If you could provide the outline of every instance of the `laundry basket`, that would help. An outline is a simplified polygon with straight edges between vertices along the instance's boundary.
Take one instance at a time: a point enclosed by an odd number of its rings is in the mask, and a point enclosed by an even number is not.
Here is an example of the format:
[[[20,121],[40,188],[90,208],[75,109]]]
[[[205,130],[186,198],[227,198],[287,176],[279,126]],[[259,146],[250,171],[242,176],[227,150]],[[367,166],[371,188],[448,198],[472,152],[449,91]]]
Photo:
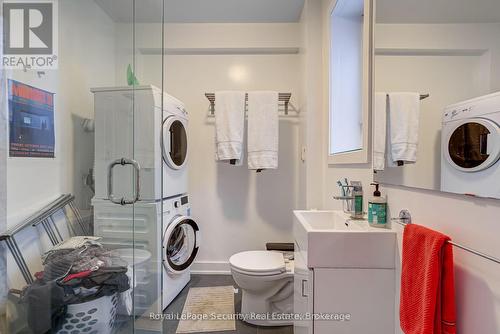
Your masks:
[[[110,296],[104,296],[94,300],[85,303],[68,305],[67,312],[61,328],[56,334],[111,334],[115,324],[118,303],[117,294]]]
[[[118,316],[124,315],[128,316],[132,314],[136,315],[140,315],[149,308],[151,299],[147,293],[152,290],[149,288],[151,281],[149,277],[150,273],[151,259],[151,252],[141,249],[124,248],[122,249],[116,249],[115,251],[128,265],[127,275],[129,275],[130,285],[134,287],[122,293],[119,295]]]

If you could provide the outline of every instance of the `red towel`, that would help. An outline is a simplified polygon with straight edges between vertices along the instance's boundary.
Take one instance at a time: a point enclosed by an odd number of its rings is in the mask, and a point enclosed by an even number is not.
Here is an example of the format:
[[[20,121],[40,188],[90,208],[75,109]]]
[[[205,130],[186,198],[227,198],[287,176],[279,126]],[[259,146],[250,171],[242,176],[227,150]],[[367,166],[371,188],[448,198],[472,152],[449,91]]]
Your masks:
[[[446,242],[451,239],[440,233],[415,224],[408,224],[404,229],[401,283],[400,310],[400,322],[401,328],[405,334],[456,334],[456,318],[453,261],[452,245]]]

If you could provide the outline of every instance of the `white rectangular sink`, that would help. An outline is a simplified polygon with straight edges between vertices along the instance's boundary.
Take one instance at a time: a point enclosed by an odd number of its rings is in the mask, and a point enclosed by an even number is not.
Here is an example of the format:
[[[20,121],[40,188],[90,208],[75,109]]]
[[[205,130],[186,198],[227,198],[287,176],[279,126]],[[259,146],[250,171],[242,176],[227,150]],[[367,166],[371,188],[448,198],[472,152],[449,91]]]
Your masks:
[[[306,261],[309,268],[382,268],[391,269],[395,268],[396,233],[392,230],[371,227],[366,220],[353,220],[346,214],[340,211],[294,211],[294,234],[296,245]]]

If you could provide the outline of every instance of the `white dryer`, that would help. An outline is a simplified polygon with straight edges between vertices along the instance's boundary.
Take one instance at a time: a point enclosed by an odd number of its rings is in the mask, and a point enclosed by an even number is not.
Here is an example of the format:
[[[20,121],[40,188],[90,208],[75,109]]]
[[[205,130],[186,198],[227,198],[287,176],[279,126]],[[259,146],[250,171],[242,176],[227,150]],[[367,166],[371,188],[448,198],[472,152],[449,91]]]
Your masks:
[[[164,221],[162,243],[162,260],[163,264],[162,295],[162,303],[165,309],[186,285],[190,279],[190,268],[197,255],[199,247],[199,227],[190,215],[190,208],[188,196],[182,196],[168,200],[164,202]]]
[[[472,195],[482,197],[500,198],[500,92],[451,105],[446,107],[443,114],[442,133],[441,184],[441,191]]]
[[[97,199],[111,199],[108,193],[111,187],[114,198],[132,198],[138,195],[140,201],[151,201],[164,199],[187,193],[188,181],[187,161],[188,155],[187,137],[188,115],[182,102],[150,85],[137,87],[119,87],[97,88],[90,90],[94,93],[95,125],[95,182]],[[139,169],[138,188],[132,181],[134,170],[129,166],[133,160],[137,164],[132,167]]]

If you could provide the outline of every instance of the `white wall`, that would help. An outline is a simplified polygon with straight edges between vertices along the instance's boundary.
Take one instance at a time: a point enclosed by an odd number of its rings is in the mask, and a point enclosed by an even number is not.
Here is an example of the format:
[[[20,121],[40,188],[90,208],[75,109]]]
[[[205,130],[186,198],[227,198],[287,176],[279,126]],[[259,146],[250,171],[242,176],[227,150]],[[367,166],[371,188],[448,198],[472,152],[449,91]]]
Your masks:
[[[448,235],[456,242],[493,256],[500,257],[500,247],[497,237],[500,231],[498,219],[500,212],[500,200],[472,199],[464,196],[448,194],[402,187],[386,187],[384,192],[387,196],[391,217],[397,216],[400,209],[407,208],[411,212],[414,223],[426,226]],[[498,333],[500,329],[500,271],[497,264],[454,247],[457,305],[458,333]],[[401,234],[398,244],[401,253]],[[401,232],[399,224],[396,229]]]
[[[93,134],[84,132],[81,125],[84,118],[93,118],[93,99],[89,89],[95,86],[113,85],[115,78],[114,55],[114,24],[106,14],[91,0],[67,0],[59,2],[59,68],[39,77],[35,72],[12,71],[11,78],[55,93],[55,122],[56,150],[54,159],[27,158],[7,158],[7,227],[11,227],[63,193],[74,193],[77,197],[77,203],[80,208],[88,208],[92,194],[83,183],[83,177],[93,165]],[[19,235],[18,240],[33,273],[41,268],[40,255],[46,248],[46,238],[39,242],[36,230],[29,230]],[[21,288],[24,283],[13,260],[9,257],[9,288]],[[92,41],[92,47],[88,46],[88,41]]]
[[[7,164],[8,218],[8,226],[12,226],[62,193],[76,193],[79,206],[87,209],[91,193],[83,186],[83,176],[93,165],[93,134],[84,132],[81,123],[84,118],[93,118],[93,102],[90,87],[104,85],[113,85],[115,75],[114,60],[114,24],[104,12],[91,0],[67,0],[59,2],[59,68],[39,77],[34,71],[13,71],[11,78],[55,93],[55,129],[56,143],[54,159],[27,158],[8,158]],[[86,41],[92,41],[92,47],[87,46]]]
[[[322,10],[321,1],[315,0],[306,0],[300,22],[302,34],[301,60],[302,64],[301,132],[301,144],[305,149],[305,160],[302,164],[301,180],[302,184],[302,191],[301,196],[305,197],[301,202],[305,208],[321,208],[323,201],[323,189],[324,181],[322,164],[326,147],[323,141],[324,126],[322,117],[323,113],[323,78],[324,72],[322,67],[323,47],[322,42],[323,30],[321,16]]]
[[[500,73],[500,43],[498,36],[500,33],[500,23],[481,24],[376,24],[376,49],[381,50],[388,50],[413,51],[418,50],[423,51],[427,50],[458,51],[481,51],[485,53],[485,58],[486,65],[483,73],[475,80],[479,78],[490,77],[485,81],[487,87],[492,91],[496,91],[500,90],[500,76],[491,74],[496,73]]]
[[[500,258],[500,245],[496,239],[500,231],[500,226],[497,218],[500,214],[500,201],[482,199],[472,199],[461,196],[403,187],[387,186],[382,188],[383,194],[388,196],[389,216],[397,216],[400,209],[407,208],[411,211],[415,223],[428,226],[451,236],[455,241]],[[458,315],[458,333],[498,333],[500,329],[500,272],[497,265],[465,252],[455,248],[455,266]],[[322,209],[341,209],[341,203],[332,200],[331,196],[337,192],[336,180],[342,177],[347,177],[352,180],[361,180],[365,188],[365,194],[369,195],[368,185],[372,180],[372,172],[371,165],[335,166],[327,166],[326,148],[324,149],[322,167],[324,178],[324,188],[317,187],[317,191],[323,193]],[[323,143],[327,144],[327,102],[323,106]],[[322,19],[325,30],[327,26],[324,21],[329,0],[323,0],[323,17],[316,17],[317,21]],[[434,40],[429,36],[436,37],[434,33],[429,31],[424,35],[427,40]],[[328,41],[323,41],[323,47],[327,46]],[[492,81],[492,86],[497,84]]]
[[[298,56],[288,56],[167,56],[167,91],[185,102],[190,114],[189,141],[191,152],[189,166],[190,179],[189,188],[193,215],[202,230],[202,244],[198,259],[193,269],[212,270],[220,268],[219,263],[227,270],[226,263],[231,255],[244,250],[264,249],[266,242],[292,242],[292,210],[296,208],[298,200],[298,121],[282,118],[280,122],[279,147],[279,169],[274,171],[265,171],[259,174],[249,171],[245,161],[242,167],[236,167],[214,161],[214,119],[207,119],[207,102],[204,92],[226,89],[254,90],[267,89],[297,94],[299,81],[297,73],[289,70],[298,66]]]

